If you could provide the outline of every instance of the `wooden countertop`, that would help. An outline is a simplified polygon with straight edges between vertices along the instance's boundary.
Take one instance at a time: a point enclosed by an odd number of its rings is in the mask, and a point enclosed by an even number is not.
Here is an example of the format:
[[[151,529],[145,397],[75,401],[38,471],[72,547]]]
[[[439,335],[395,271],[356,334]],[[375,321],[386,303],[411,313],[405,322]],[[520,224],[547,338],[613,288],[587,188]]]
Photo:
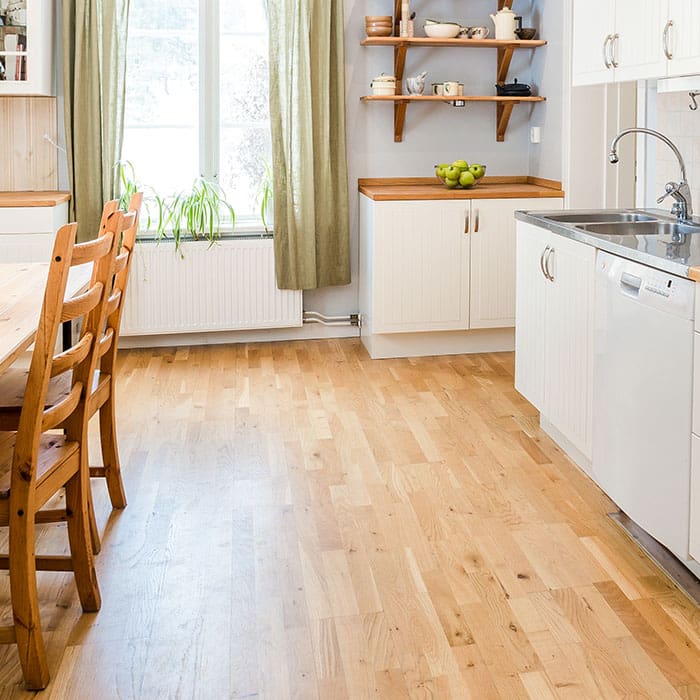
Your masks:
[[[0,208],[19,207],[53,207],[59,204],[70,200],[70,193],[61,191],[25,191],[23,192],[0,192]]]
[[[696,266],[697,267],[690,267],[688,270],[688,278],[696,282],[700,282],[700,267]]]
[[[472,189],[449,189],[436,178],[362,178],[358,180],[358,188],[361,193],[376,201],[421,200],[487,199],[510,198],[564,198],[564,193],[560,182],[527,176],[496,176],[483,178]]]

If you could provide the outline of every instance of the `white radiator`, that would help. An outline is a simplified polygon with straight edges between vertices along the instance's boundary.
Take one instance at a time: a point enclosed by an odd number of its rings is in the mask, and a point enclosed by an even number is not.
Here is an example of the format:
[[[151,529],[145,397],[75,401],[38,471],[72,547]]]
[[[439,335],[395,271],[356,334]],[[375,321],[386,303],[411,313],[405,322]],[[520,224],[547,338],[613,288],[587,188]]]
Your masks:
[[[188,243],[183,246],[183,260],[170,242],[136,244],[121,329],[122,335],[176,334],[196,332],[293,327],[302,326],[302,291],[278,290],[275,281],[273,239],[223,240],[209,249],[207,243]]]

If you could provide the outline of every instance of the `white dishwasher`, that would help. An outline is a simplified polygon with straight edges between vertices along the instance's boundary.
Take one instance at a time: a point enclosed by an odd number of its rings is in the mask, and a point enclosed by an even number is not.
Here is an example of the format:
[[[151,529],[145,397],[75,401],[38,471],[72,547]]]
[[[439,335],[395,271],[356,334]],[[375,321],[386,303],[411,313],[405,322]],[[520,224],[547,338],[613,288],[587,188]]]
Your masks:
[[[691,281],[600,251],[596,258],[593,388],[593,438],[592,471],[594,479],[624,513],[681,559],[687,562],[689,542],[691,415],[693,372],[693,327],[695,284]]]

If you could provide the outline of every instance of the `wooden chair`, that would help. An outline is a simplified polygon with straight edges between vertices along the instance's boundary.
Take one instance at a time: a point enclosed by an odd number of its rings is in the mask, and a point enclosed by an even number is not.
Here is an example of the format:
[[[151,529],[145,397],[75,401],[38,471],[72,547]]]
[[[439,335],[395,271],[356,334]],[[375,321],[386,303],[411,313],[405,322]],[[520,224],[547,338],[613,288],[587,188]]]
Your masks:
[[[107,231],[90,243],[75,244],[77,225],[71,224],[59,229],[55,241],[41,314],[24,395],[24,401],[16,432],[4,433],[0,443],[0,525],[9,526],[9,556],[0,557],[0,564],[9,570],[14,625],[0,629],[0,643],[17,643],[25,683],[32,689],[44,689],[50,678],[41,630],[36,577],[36,570],[73,571],[83,611],[98,611],[101,603],[90,540],[88,507],[89,489],[89,472],[87,460],[87,399],[97,360],[98,337],[105,321],[109,286],[113,273],[117,240],[113,232]],[[35,556],[35,520],[40,509],[64,486],[66,497],[65,517],[70,547],[70,557]],[[70,268],[85,263],[93,263],[92,279],[86,292],[68,301],[63,301]],[[62,352],[55,354],[56,342],[61,322],[83,319],[81,337]],[[70,390],[61,400],[47,407],[46,396],[51,378],[71,372]],[[60,426],[64,434],[48,432]]]
[[[103,467],[90,467],[90,477],[105,477],[113,508],[124,509],[127,504],[122,478],[117,444],[114,387],[120,323],[138,227],[139,216],[143,195],[139,192],[131,196],[127,215],[116,221],[123,230],[113,232],[120,237],[119,250],[115,263],[114,275],[106,308],[106,320],[99,340],[97,352],[98,360],[87,408],[89,419],[99,411],[100,439],[103,462]],[[27,377],[27,370],[18,365],[0,376],[0,430],[15,430],[23,401]],[[66,374],[52,379],[47,394],[47,406],[63,399],[70,390],[71,376]],[[109,229],[112,214],[118,209],[118,200],[112,200],[105,205],[100,226],[101,232]],[[91,534],[94,554],[100,552],[100,539],[90,497],[90,516]]]

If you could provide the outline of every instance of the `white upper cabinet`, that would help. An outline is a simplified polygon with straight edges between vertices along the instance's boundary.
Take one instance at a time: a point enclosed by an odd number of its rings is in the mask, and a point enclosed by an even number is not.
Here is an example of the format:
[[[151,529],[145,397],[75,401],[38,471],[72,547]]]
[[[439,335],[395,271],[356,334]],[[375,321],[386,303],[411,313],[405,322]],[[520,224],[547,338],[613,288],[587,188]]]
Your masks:
[[[700,74],[700,2],[696,0],[669,0],[668,27],[666,35],[666,46],[670,57],[667,66],[667,75],[671,77],[695,74]]]
[[[611,46],[614,35],[615,13],[615,4],[609,0],[574,0],[573,9],[572,39],[573,85],[586,85],[612,82],[614,78],[611,56]]]
[[[572,82],[573,86],[700,74],[700,2],[696,0],[574,0],[572,34]]]
[[[51,0],[26,0],[26,9],[13,9],[13,3],[4,3],[9,9],[3,9],[0,14],[4,22],[0,27],[0,95],[53,95],[53,73],[52,69],[54,4]]]
[[[666,57],[664,53],[664,36],[668,37],[668,13],[667,0],[615,0],[615,30],[611,50],[614,65],[615,81],[620,82],[639,79],[656,78],[666,75]]]

